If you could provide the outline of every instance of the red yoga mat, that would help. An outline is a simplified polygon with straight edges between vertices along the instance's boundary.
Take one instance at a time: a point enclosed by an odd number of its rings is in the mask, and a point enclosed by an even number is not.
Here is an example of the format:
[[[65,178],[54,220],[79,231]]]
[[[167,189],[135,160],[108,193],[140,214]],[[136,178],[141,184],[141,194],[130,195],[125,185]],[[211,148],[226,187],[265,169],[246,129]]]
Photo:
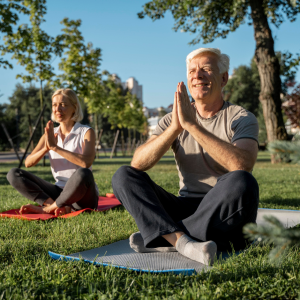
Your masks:
[[[20,214],[19,211],[21,209],[14,209],[0,213],[0,217],[9,218],[13,218],[29,220],[46,220],[56,218],[69,218],[74,217],[80,214],[85,211],[94,211],[91,209],[88,208],[84,209],[57,217],[55,215],[47,214]],[[113,194],[107,194],[106,197],[99,197],[98,204],[96,211],[105,211],[117,206],[121,205],[121,204],[118,200]]]

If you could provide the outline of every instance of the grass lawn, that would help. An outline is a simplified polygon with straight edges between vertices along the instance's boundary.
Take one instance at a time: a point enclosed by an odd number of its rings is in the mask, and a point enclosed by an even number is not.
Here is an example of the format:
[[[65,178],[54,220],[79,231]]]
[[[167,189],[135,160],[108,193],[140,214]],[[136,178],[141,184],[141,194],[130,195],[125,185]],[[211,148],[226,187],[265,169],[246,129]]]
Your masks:
[[[241,255],[232,257],[225,262],[216,264],[210,272],[189,276],[160,274],[154,275],[106,267],[97,267],[81,262],[76,263],[55,261],[48,256],[47,251],[50,250],[57,253],[68,254],[109,244],[129,237],[137,228],[133,219],[123,208],[123,206],[103,213],[82,214],[72,219],[57,219],[44,222],[25,221],[10,219],[0,219],[0,299],[298,299],[300,292],[300,251],[296,249],[290,250],[285,260],[275,263],[268,260],[269,246],[256,246]],[[292,209],[300,210],[300,166],[287,164],[271,165],[268,153],[260,153],[253,172],[260,186],[260,207]],[[148,172],[152,179],[170,192],[178,194],[178,176],[172,155],[168,153],[153,169]],[[130,163],[130,158],[101,159],[95,161],[93,167],[95,179],[102,195],[112,192],[111,178],[115,171],[122,165]],[[29,202],[8,185],[6,174],[10,168],[17,166],[16,163],[0,163],[0,211],[17,208]],[[53,178],[49,167],[38,166],[29,170],[48,181],[53,182]]]

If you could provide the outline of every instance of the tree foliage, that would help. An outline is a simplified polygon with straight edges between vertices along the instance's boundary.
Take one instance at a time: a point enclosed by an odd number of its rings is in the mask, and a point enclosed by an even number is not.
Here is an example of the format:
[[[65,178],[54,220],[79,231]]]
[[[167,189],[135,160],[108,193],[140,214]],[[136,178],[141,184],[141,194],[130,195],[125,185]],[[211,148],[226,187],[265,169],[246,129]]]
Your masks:
[[[6,127],[10,129],[10,133],[13,135],[10,137],[14,137],[16,134],[16,129],[15,122],[14,118],[9,118],[6,113],[8,104],[0,104],[0,124],[3,123],[4,123]],[[0,135],[0,151],[4,151],[11,148],[8,140],[5,134],[4,130],[2,130],[2,126],[0,125],[1,126]]]
[[[102,81],[102,86],[99,92],[98,97],[93,97],[87,100],[88,111],[91,113],[95,113],[101,115],[106,118],[113,128],[125,128],[137,130],[142,133],[143,129],[143,126],[146,121],[146,119],[142,111],[143,107],[141,102],[136,96],[132,94],[126,89],[124,90],[122,86],[116,82],[112,76],[106,72],[107,79]]]
[[[276,217],[272,216],[264,216],[265,220],[267,221],[268,225],[247,224],[243,230],[247,237],[253,240],[260,242],[264,242],[275,246],[269,255],[271,259],[277,259],[281,257],[288,249],[294,246],[300,246],[300,228],[290,228],[286,229]]]
[[[60,22],[65,26],[62,30],[64,33],[56,38],[64,49],[63,57],[59,65],[59,69],[63,72],[57,76],[57,80],[53,83],[56,88],[67,87],[73,89],[82,100],[91,97],[96,93],[98,93],[99,87],[101,88],[101,75],[100,71],[101,57],[101,48],[95,48],[94,50],[92,43],[85,44],[83,36],[79,28],[81,25],[81,20],[69,20],[67,17]]]
[[[233,74],[229,80],[223,91],[224,95],[224,100],[239,105],[248,110],[257,116],[261,113],[261,108],[259,98],[260,91],[261,87],[260,78],[257,66],[253,58],[251,61],[250,66],[244,65],[239,66],[238,68],[234,69]],[[296,72],[296,66],[292,67],[291,68],[289,64],[291,57],[285,53],[277,52],[276,55],[280,63],[280,73],[282,80],[281,91],[285,96],[289,87],[293,86]]]
[[[257,117],[259,124],[259,142],[264,143],[267,139],[266,127],[264,121],[262,107],[259,100],[259,96],[261,87],[259,72],[253,57],[251,61],[250,66],[242,65],[235,69],[234,68],[233,74],[229,80],[223,91],[225,101],[228,101],[234,104],[239,105],[253,113]],[[280,70],[282,81],[282,85],[281,89],[283,94],[285,94],[290,86],[294,84],[295,69],[287,67],[287,59],[286,54],[282,54],[280,51],[276,53],[280,63]]]
[[[228,82],[223,91],[224,96],[224,100],[243,107],[253,113],[257,117],[259,124],[259,142],[262,143],[266,142],[267,138],[266,128],[265,126],[262,109],[259,99],[260,87],[260,80],[258,70],[256,64],[252,58],[250,66],[242,65],[235,69],[231,77]]]
[[[4,34],[4,36],[11,36],[14,32],[14,28],[17,24],[19,20],[19,15],[24,15],[29,14],[29,12],[27,8],[23,5],[24,0],[9,0],[5,1],[1,0],[0,3],[0,35]],[[7,67],[12,68],[13,68],[12,64],[2,58],[0,58],[0,67],[2,66],[6,69]],[[2,51],[6,48],[2,45],[0,45],[0,51]],[[4,51],[2,54],[3,55]]]
[[[1,105],[0,110],[0,121],[4,123],[8,130],[11,137],[16,136],[18,131],[19,131],[20,135],[20,146],[25,147],[28,141],[30,135],[29,128],[29,120],[28,116],[29,114],[33,127],[40,112],[40,106],[39,99],[40,89],[30,84],[27,88],[20,84],[17,84],[14,91],[12,95],[9,99],[10,103],[8,104]],[[47,84],[44,88],[43,92],[45,100],[46,108],[44,115],[46,120],[50,120],[52,105],[51,96],[53,91]],[[1,130],[2,134],[0,136],[0,148],[10,148],[9,144],[6,137]],[[36,144],[39,140],[41,136],[40,132],[37,130],[34,136],[34,143]],[[13,139],[14,143],[16,143],[16,139]],[[18,126],[19,130],[17,130]]]
[[[53,71],[54,69],[51,64],[53,56],[61,54],[62,49],[57,40],[50,36],[44,31],[41,28],[41,24],[45,21],[44,16],[46,12],[46,0],[24,0],[23,3],[28,10],[30,15],[30,26],[27,24],[23,24],[19,26],[16,32],[4,37],[6,47],[5,47],[4,52],[13,54],[12,58],[17,60],[20,65],[24,66],[28,74],[24,75],[19,73],[16,77],[22,79],[24,83],[34,81],[49,81],[55,75]]]
[[[229,33],[234,31],[241,25],[247,22],[252,26],[252,20],[249,8],[251,4],[251,0],[230,0],[226,1],[220,0],[215,1],[197,0],[154,0],[143,5],[143,11],[137,14],[141,18],[147,16],[154,20],[163,18],[166,12],[170,11],[175,19],[175,23],[173,29],[176,31],[189,32],[197,35],[191,42],[191,44],[198,44],[202,39],[204,43],[209,43],[219,37],[226,38]],[[300,2],[295,0],[293,1],[288,0],[284,1],[272,0],[261,0],[260,2],[265,13],[271,22],[278,28],[285,18],[292,22],[296,20],[296,16],[300,11]]]
[[[258,116],[260,108],[259,104],[260,82],[258,71],[255,63],[252,59],[250,66],[242,65],[235,69],[232,76],[229,80],[227,84],[224,89],[224,100],[239,105],[248,110],[257,116]]]

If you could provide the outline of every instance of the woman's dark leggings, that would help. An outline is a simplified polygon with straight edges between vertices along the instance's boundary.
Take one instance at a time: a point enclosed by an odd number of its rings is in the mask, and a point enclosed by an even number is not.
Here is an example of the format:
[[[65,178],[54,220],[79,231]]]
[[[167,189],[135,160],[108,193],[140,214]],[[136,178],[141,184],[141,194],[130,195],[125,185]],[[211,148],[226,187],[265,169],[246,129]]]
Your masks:
[[[98,196],[95,187],[94,177],[90,169],[84,168],[80,168],[74,172],[65,185],[64,190],[38,177],[31,173],[18,168],[12,168],[7,175],[7,179],[12,186],[25,197],[41,205],[49,198],[53,199],[56,203],[58,207],[70,206],[77,211],[85,208],[89,208],[93,209],[97,208],[98,202]]]
[[[227,250],[232,251],[232,245],[236,251],[246,247],[246,241],[243,235],[242,229],[245,224],[256,221],[259,197],[259,190],[258,185],[254,177],[249,173],[245,171],[238,171],[230,172],[218,178],[216,185],[203,197],[199,198],[181,197],[174,196],[166,191],[151,180],[147,173],[140,171],[128,166],[122,166],[114,175],[112,179],[112,184],[115,195],[133,217],[135,220],[143,238],[145,246],[150,248],[154,247],[171,246],[162,236],[174,232],[182,231],[196,240],[201,241],[213,240],[217,245],[219,250]]]

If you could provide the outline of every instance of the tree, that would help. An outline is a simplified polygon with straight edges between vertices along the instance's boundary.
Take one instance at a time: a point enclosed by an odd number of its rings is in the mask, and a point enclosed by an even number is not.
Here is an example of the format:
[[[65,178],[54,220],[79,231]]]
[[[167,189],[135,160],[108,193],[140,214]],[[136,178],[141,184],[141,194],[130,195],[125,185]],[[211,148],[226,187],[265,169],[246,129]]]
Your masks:
[[[50,65],[54,55],[61,55],[62,49],[61,45],[52,37],[40,28],[42,23],[45,21],[43,18],[46,11],[46,0],[24,0],[24,5],[27,7],[30,14],[30,18],[31,28],[26,24],[20,25],[17,31],[18,32],[8,35],[4,38],[6,46],[5,52],[13,54],[12,58],[17,59],[21,66],[25,66],[25,70],[29,73],[26,75],[18,74],[17,77],[22,79],[24,83],[29,82],[36,81],[41,83],[41,90],[43,81],[49,81],[55,75],[53,72],[54,68]],[[41,107],[42,105],[42,97],[41,99]]]
[[[260,82],[258,71],[256,65],[252,59],[250,66],[242,65],[235,69],[232,76],[229,80],[223,91],[224,95],[224,100],[239,105],[253,113],[254,115],[258,116],[260,107],[259,104]]]
[[[234,104],[239,105],[253,113],[257,117],[259,125],[259,142],[263,143],[267,140],[267,136],[266,131],[261,105],[259,101],[260,85],[260,80],[258,70],[256,64],[252,58],[250,66],[242,65],[235,69],[232,76],[229,80],[223,91],[225,101],[228,101]]]
[[[233,74],[229,80],[223,91],[224,95],[224,100],[241,106],[253,113],[257,117],[259,124],[259,141],[263,143],[267,141],[267,136],[263,113],[261,104],[259,100],[260,88],[261,84],[258,69],[253,57],[251,61],[250,66],[242,65],[235,69],[234,68]],[[294,84],[295,72],[293,68],[288,67],[290,64],[290,56],[288,57],[280,52],[276,52],[276,56],[278,57],[280,64],[280,71],[282,82],[281,90],[283,95],[286,95],[288,88]]]
[[[81,20],[69,20],[67,17],[60,22],[65,26],[62,30],[64,33],[56,38],[65,50],[63,54],[63,58],[59,64],[59,69],[63,71],[63,73],[57,76],[57,80],[53,83],[56,88],[67,87],[73,89],[82,100],[86,99],[86,101],[99,91],[99,83],[101,86],[101,75],[100,71],[101,53],[101,48],[95,48],[94,50],[92,43],[85,45],[83,36],[79,29],[81,25]]]
[[[53,55],[61,55],[62,49],[59,41],[50,36],[44,31],[41,28],[41,24],[45,21],[44,16],[46,12],[46,0],[24,0],[24,5],[29,9],[31,28],[26,24],[19,26],[17,32],[9,35],[4,38],[6,47],[4,52],[13,53],[12,59],[17,59],[21,66],[25,66],[25,70],[29,73],[27,75],[19,74],[15,77],[22,79],[24,83],[29,82],[36,81],[40,82],[40,111],[43,107],[43,81],[50,81],[54,75],[53,68],[51,64]],[[41,119],[41,135],[44,131],[44,127],[43,116]],[[45,157],[44,159],[44,166],[45,164]]]
[[[245,235],[252,240],[256,240],[260,242],[264,242],[275,246],[268,256],[272,259],[277,259],[285,253],[289,249],[294,246],[300,246],[300,232],[299,228],[285,228],[277,218],[273,216],[264,216],[264,219],[269,223],[265,227],[264,225],[248,224],[243,228]]]
[[[292,141],[274,141],[269,143],[268,147],[269,151],[273,154],[278,161],[289,162],[300,163],[300,139],[299,134],[296,133]],[[300,129],[300,84],[291,92],[293,93],[286,95],[286,101],[282,104],[283,108],[292,128]]]
[[[143,5],[144,10],[137,15],[141,18],[148,16],[153,20],[161,19],[167,11],[171,12],[175,20],[175,24],[174,29],[198,34],[191,42],[191,44],[196,44],[202,39],[204,43],[208,43],[219,37],[225,38],[231,32],[235,31],[248,17],[249,21],[249,25],[253,25],[256,44],[254,60],[258,68],[261,84],[259,99],[262,105],[267,132],[268,137],[268,141],[279,140],[286,140],[287,136],[281,110],[281,101],[280,96],[281,90],[280,67],[278,59],[275,54],[274,47],[274,42],[269,24],[270,21],[278,28],[285,18],[293,22],[300,11],[300,2],[295,0],[231,0],[227,1],[223,0],[208,1],[202,0],[198,1],[194,0],[171,0],[167,1],[163,0],[154,0]],[[293,61],[295,65],[299,63],[299,58],[295,58]]]
[[[123,87],[115,81],[114,77],[105,70],[104,74],[107,78],[98,84],[98,91],[95,91],[95,94],[87,100],[88,112],[95,115],[101,116],[102,119],[107,119],[108,123],[111,124],[111,129],[117,128],[122,129],[121,134],[123,140],[124,138],[124,134],[123,129],[128,129],[129,138],[131,139],[131,134],[130,130],[133,130],[135,138],[136,132],[144,132],[144,124],[146,121],[142,109],[142,103],[138,100],[136,96],[131,94],[127,89],[123,89]]]
[[[27,8],[23,5],[24,0],[7,0],[4,4],[2,0],[0,3],[0,33],[4,34],[5,35],[10,36],[13,34],[14,30],[13,26],[16,26],[19,20],[19,14],[25,14],[23,15],[29,14],[29,12]],[[4,69],[8,68],[6,67],[13,68],[12,64],[2,58],[0,58],[0,68],[2,65]],[[0,45],[0,49],[2,52],[6,48],[2,45]],[[2,55],[4,54],[3,52]]]
[[[133,95],[128,91],[125,97],[125,107],[124,116],[127,121],[125,125],[125,127],[129,128],[134,130],[134,138],[136,138],[135,133],[137,131],[141,133],[144,133],[145,126],[144,128],[145,123],[147,123],[147,119],[144,115],[142,102],[135,96],[137,95]]]
[[[6,128],[9,128],[9,132],[11,135],[11,137],[14,137],[16,135],[16,131],[15,124],[16,123],[14,118],[9,117],[7,114],[7,110],[8,104],[0,104],[0,124],[3,123],[5,124]],[[1,126],[0,135],[0,151],[4,151],[11,148],[10,144],[5,134],[4,129],[3,131]]]
[[[39,108],[40,104],[40,100],[39,98],[40,92],[40,88],[30,85],[25,88],[22,84],[17,84],[13,93],[9,98],[10,104],[6,105],[5,114],[8,122],[4,121],[4,122],[9,130],[11,136],[17,135],[16,125],[16,121],[8,121],[16,119],[16,112],[18,112],[18,124],[20,136],[20,143],[22,147],[25,147],[28,141],[30,136],[29,123],[29,116],[33,127],[37,119],[40,112]],[[52,104],[51,97],[54,91],[47,85],[43,87],[43,91],[46,107],[44,114],[45,120],[50,120],[52,108]],[[41,136],[39,133],[36,133],[33,140],[36,145]],[[9,125],[12,124],[13,126]]]

